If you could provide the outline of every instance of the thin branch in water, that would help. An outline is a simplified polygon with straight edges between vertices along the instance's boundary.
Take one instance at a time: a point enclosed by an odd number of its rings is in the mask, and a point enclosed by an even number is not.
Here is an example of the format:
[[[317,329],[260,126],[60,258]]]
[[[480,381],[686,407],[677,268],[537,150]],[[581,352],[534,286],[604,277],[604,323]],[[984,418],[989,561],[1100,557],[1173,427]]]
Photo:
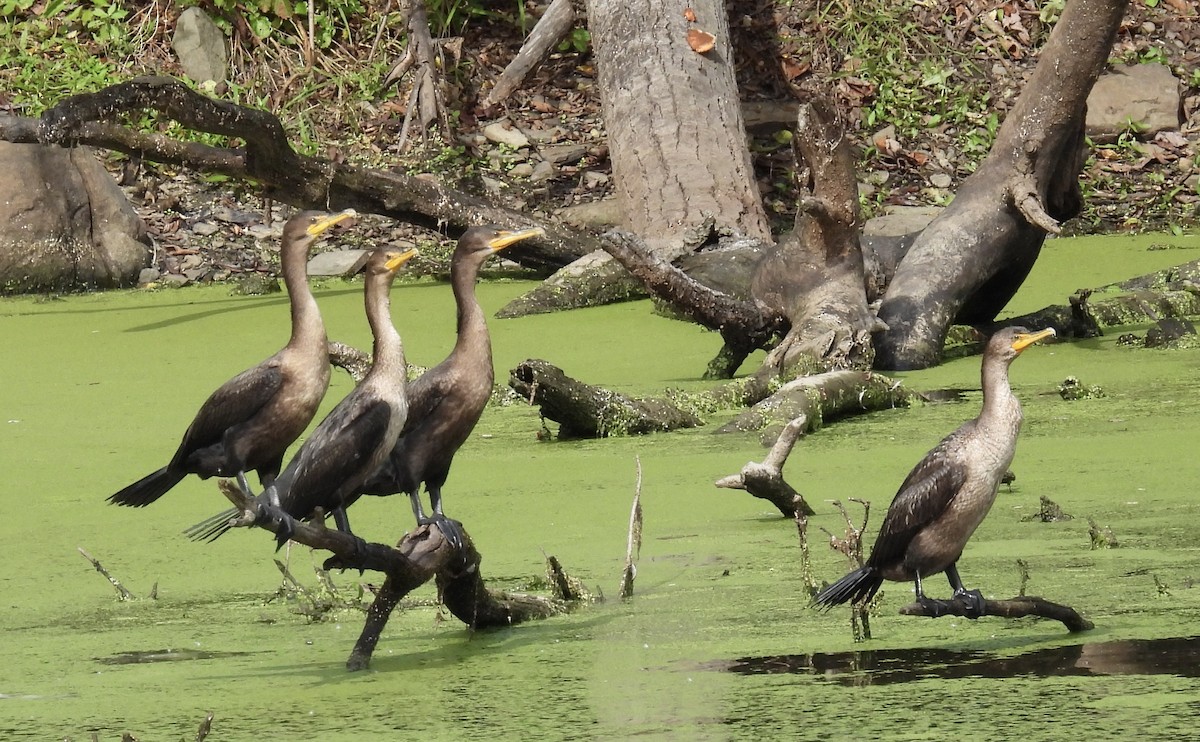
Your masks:
[[[642,480],[642,469],[639,457],[635,457],[637,472],[635,491],[629,525],[626,562],[620,586],[619,594],[622,599],[628,599],[632,597],[634,580],[636,576],[636,561],[640,556],[640,550],[642,539],[643,514],[640,501]]]
[[[93,557],[82,547],[77,547],[82,556],[90,562],[97,572],[104,576],[117,591],[120,600],[124,601],[133,600],[134,596],[124,587],[122,583],[109,573],[98,560]]]
[[[213,712],[208,712],[205,718],[199,726],[195,740],[198,742],[204,742],[208,736],[211,730],[211,723],[214,717]]]

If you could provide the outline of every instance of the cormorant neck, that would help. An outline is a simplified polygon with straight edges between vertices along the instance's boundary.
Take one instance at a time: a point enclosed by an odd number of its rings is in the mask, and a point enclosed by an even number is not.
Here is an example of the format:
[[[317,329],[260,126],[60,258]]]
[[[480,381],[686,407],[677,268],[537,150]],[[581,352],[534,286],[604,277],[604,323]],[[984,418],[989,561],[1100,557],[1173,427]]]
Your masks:
[[[985,421],[995,419],[1006,420],[1014,415],[1011,411],[1016,399],[1011,390],[1008,375],[1009,363],[999,357],[986,357],[982,365],[982,372],[983,409],[980,415],[980,419]],[[1018,406],[1016,416],[1020,415]]]
[[[365,296],[365,307],[369,325],[373,336],[373,361],[369,375],[380,373],[398,373],[403,377],[405,364],[402,342],[399,334],[393,324],[390,312],[390,291],[393,275],[368,275]]]
[[[483,311],[476,298],[475,287],[480,267],[479,263],[466,259],[453,262],[451,269],[451,283],[457,310],[457,337],[453,354],[458,354],[472,350],[484,349],[490,359],[490,343]]]
[[[326,333],[317,303],[308,284],[306,269],[307,249],[298,249],[293,246],[285,246],[281,255],[281,269],[284,283],[288,292],[291,315],[292,331],[288,345],[292,347],[318,347],[325,348],[327,340]]]

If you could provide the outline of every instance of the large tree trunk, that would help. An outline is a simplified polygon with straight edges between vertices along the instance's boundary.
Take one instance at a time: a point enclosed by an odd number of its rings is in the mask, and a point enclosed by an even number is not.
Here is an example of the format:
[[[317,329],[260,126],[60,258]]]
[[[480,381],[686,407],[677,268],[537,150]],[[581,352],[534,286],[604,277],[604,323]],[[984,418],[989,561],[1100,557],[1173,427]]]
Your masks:
[[[1084,161],[1084,126],[1087,96],[1106,63],[1126,7],[1126,0],[1072,0],[1066,7],[1041,54],[1038,66],[1009,114],[987,159],[961,186],[950,206],[923,231],[898,267],[881,305],[879,317],[888,327],[875,336],[876,366],[886,369],[928,368],[940,360],[943,343],[951,323],[974,324],[990,322],[1013,296],[1035,262],[1047,232],[1058,232],[1058,223],[1077,214],[1082,204],[1078,180]]]
[[[702,242],[715,235],[743,235],[770,243],[772,238],[751,163],[734,72],[726,9],[722,0],[697,0],[689,4],[696,21],[688,21],[681,5],[660,0],[588,0],[589,29],[597,67],[597,79],[617,194],[626,220],[622,226],[642,238],[659,258],[672,261],[695,247],[697,230],[703,227]],[[585,305],[640,294],[640,284],[607,255],[600,252],[560,271],[542,286],[501,311],[508,315]],[[689,31],[705,31],[715,36],[713,49],[702,53],[689,46]]]

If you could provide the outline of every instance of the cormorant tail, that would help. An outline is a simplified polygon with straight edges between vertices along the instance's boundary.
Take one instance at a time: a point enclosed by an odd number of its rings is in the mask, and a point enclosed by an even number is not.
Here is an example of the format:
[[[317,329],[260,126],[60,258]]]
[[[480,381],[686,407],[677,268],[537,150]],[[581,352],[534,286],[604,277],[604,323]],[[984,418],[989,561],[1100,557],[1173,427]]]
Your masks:
[[[813,599],[812,604],[817,607],[831,608],[835,605],[847,603],[862,603],[870,600],[882,585],[883,577],[874,567],[864,566],[852,572],[830,585],[821,590]]]
[[[187,528],[184,532],[191,540],[211,542],[218,538],[231,528],[230,521],[238,516],[241,511],[236,508],[231,508],[208,518]]]
[[[173,471],[166,466],[134,482],[106,499],[111,503],[124,506],[137,507],[144,507],[158,499],[182,480],[188,473],[183,471]]]

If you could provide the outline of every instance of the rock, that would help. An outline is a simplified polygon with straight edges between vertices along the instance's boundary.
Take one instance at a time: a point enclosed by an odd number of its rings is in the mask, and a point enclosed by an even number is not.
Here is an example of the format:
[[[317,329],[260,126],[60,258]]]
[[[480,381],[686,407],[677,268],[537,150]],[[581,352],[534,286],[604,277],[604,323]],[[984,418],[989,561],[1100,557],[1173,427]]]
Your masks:
[[[949,188],[953,182],[952,177],[944,173],[934,173],[929,178],[929,182],[935,187],[942,189]]]
[[[1117,67],[1114,71],[1101,76],[1094,85],[1087,102],[1086,134],[1097,142],[1110,142],[1131,128],[1131,121],[1136,125],[1135,132],[1140,139],[1152,139],[1160,131],[1176,129],[1180,126],[1179,114],[1181,103],[1180,83],[1168,67],[1160,64],[1137,64]]]
[[[351,276],[360,272],[367,261],[370,251],[361,249],[350,249],[348,250],[335,250],[316,254],[309,261],[307,271],[309,276]]]
[[[191,230],[194,234],[201,236],[208,236],[214,234],[219,231],[219,227],[217,225],[210,222],[198,222],[192,225]]]
[[[212,82],[219,83],[225,81],[228,69],[228,55],[224,35],[211,19],[198,7],[190,7],[183,11],[178,19],[172,45],[187,76],[198,83]]]
[[[899,236],[921,231],[943,210],[939,207],[927,206],[894,206],[889,208],[888,213],[882,216],[871,219],[864,225],[863,234],[877,236]]]
[[[529,139],[518,129],[504,122],[495,122],[485,126],[482,130],[483,135],[490,141],[494,143],[507,145],[515,149],[520,149],[529,145]]]
[[[533,168],[533,172],[530,176],[530,181],[535,184],[543,183],[553,179],[556,171],[554,165],[549,162],[543,160],[538,162]]]
[[[589,190],[603,187],[608,183],[610,179],[608,175],[604,173],[589,170],[583,174],[583,186]]]
[[[579,144],[563,144],[543,147],[538,150],[538,154],[546,161],[556,165],[571,164],[577,163],[580,160],[587,154],[587,147]]]
[[[528,163],[519,163],[512,168],[509,172],[510,176],[518,178],[528,178],[534,173],[534,167]]]
[[[158,280],[162,273],[156,268],[152,267],[141,269],[136,283],[140,286],[152,283]]]
[[[616,198],[611,198],[565,207],[558,212],[563,221],[572,226],[579,228],[593,227],[601,229],[623,225],[624,221],[622,210]]]
[[[0,142],[0,171],[9,175],[0,179],[0,294],[81,290],[134,285],[142,269],[150,264],[151,251],[146,229],[111,176],[88,149],[48,147],[37,145]]]

